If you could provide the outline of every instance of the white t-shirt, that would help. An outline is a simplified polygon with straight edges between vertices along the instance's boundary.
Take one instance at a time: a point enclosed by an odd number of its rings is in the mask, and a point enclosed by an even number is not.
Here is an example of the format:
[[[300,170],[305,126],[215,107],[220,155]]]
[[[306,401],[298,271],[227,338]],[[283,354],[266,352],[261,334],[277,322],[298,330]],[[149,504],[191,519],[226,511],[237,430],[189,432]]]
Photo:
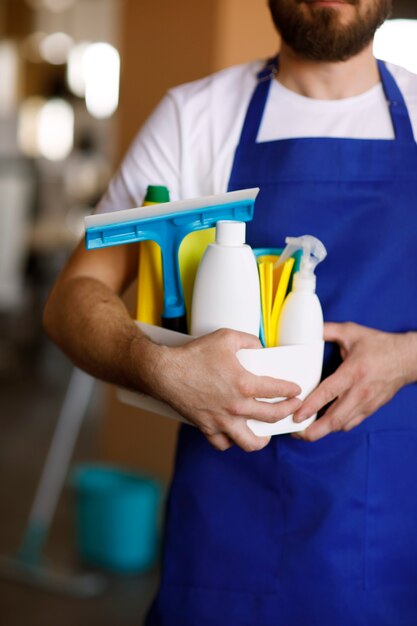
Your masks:
[[[235,151],[239,140],[245,116],[263,61],[254,62],[229,68],[202,79],[171,89],[156,108],[136,137],[121,166],[99,206],[98,211],[111,211],[141,206],[148,184],[168,186],[172,200],[221,193],[227,190]],[[273,79],[259,133],[257,142],[297,137],[335,137],[381,139],[392,139],[394,134],[388,107],[381,84],[358,96],[337,100],[321,100],[304,97],[288,89]],[[405,99],[417,142],[417,76],[400,67],[388,64],[388,68],[392,73]]]

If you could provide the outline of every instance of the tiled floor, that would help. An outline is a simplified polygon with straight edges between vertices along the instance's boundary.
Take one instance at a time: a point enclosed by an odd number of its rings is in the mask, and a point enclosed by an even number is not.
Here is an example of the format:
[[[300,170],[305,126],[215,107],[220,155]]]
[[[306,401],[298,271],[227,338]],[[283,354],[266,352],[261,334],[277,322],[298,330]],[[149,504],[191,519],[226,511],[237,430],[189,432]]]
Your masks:
[[[3,341],[2,345],[0,341],[0,496],[0,556],[11,556],[18,548],[40,473],[71,372],[71,365],[49,342],[42,341],[31,354],[20,355],[16,360],[12,341]],[[140,626],[157,585],[158,575],[155,571],[146,575],[108,579],[108,590],[102,596],[86,600],[61,597],[0,579],[0,626],[134,626]],[[72,516],[73,507],[69,489],[64,489],[45,550],[46,560],[56,568],[80,570],[75,558]],[[73,461],[91,460],[96,457],[95,436],[99,419],[99,399],[96,393],[75,450]]]

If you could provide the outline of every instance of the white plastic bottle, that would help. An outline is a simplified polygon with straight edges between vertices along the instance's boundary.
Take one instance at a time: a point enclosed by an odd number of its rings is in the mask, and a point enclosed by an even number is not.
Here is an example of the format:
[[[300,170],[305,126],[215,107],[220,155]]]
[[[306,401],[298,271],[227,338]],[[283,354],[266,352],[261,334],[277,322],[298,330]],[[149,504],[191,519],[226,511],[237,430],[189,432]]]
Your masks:
[[[323,243],[308,234],[302,237],[286,239],[287,247],[278,262],[282,262],[297,250],[302,249],[303,253],[299,271],[295,273],[292,290],[284,302],[278,326],[277,344],[280,346],[306,344],[323,341],[323,315],[321,305],[316,292],[316,278],[314,271],[317,265],[325,258],[327,253]]]
[[[216,226],[216,243],[209,244],[199,265],[194,285],[191,316],[191,335],[200,336],[222,328],[228,328],[259,336],[261,310],[259,278],[256,259],[250,246],[245,243],[246,226],[245,222],[229,221],[219,221]]]

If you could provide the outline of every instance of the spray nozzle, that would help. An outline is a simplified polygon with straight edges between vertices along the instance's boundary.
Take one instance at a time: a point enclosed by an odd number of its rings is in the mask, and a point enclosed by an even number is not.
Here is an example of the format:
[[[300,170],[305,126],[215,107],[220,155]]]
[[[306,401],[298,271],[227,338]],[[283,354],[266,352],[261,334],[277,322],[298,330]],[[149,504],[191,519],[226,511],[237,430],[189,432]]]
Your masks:
[[[280,266],[298,250],[302,250],[302,255],[299,272],[297,272],[299,280],[313,280],[315,284],[314,272],[317,265],[326,257],[327,253],[325,246],[320,240],[313,236],[308,235],[297,237],[287,237],[285,241],[287,245],[274,265],[274,269]]]

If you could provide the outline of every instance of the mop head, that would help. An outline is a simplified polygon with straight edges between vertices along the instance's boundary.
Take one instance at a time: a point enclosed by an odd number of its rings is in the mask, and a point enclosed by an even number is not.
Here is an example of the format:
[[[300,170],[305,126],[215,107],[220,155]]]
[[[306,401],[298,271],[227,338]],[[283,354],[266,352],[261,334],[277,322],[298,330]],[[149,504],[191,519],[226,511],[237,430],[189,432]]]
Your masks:
[[[103,593],[106,587],[106,582],[105,578],[97,574],[77,574],[55,571],[45,565],[30,565],[16,559],[0,558],[0,578],[7,581],[22,584],[56,594],[83,598],[92,597]]]

